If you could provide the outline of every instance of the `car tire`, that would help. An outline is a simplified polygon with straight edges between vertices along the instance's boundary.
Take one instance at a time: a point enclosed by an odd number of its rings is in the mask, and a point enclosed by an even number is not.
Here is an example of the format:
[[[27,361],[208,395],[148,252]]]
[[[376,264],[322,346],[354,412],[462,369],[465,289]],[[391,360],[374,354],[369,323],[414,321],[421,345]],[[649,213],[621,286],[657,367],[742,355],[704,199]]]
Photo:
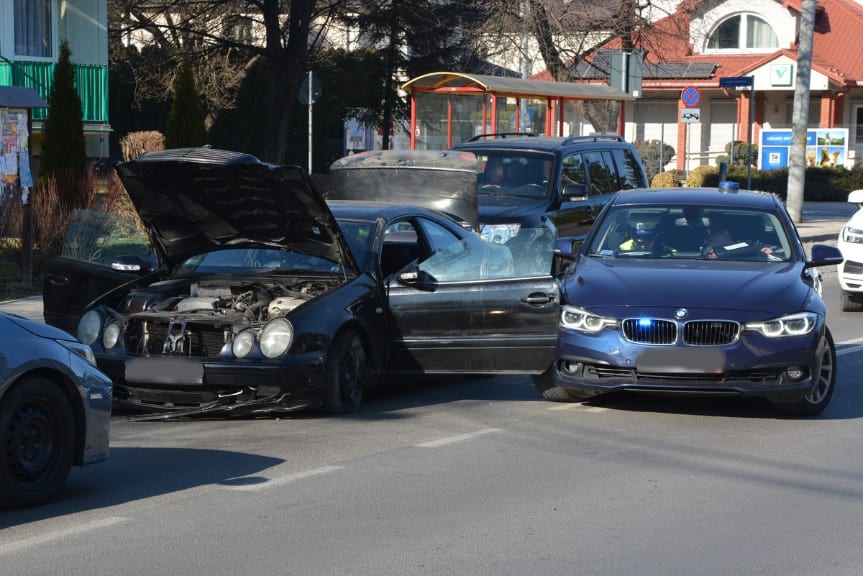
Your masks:
[[[30,376],[22,380],[11,388],[3,399],[0,408],[0,446],[3,450],[0,462],[0,506],[16,508],[41,504],[53,498],[60,490],[69,474],[73,462],[75,450],[75,425],[70,401],[56,384],[44,377]]]
[[[594,394],[581,393],[574,390],[554,385],[553,367],[549,367],[543,373],[532,376],[534,385],[537,390],[545,400],[556,402],[581,402],[590,399]]]
[[[814,378],[815,382],[811,392],[795,403],[775,403],[774,407],[779,411],[796,416],[813,416],[818,414],[828,405],[835,389],[836,375],[836,354],[833,339],[829,330],[825,330],[822,345],[818,373]]]
[[[360,407],[365,387],[369,376],[369,372],[365,349],[360,335],[354,329],[348,329],[337,336],[333,342],[327,355],[326,374],[325,408],[330,413],[344,413],[356,411]]]
[[[841,295],[842,310],[846,312],[858,312],[863,311],[863,295],[853,294],[846,291],[842,290]]]

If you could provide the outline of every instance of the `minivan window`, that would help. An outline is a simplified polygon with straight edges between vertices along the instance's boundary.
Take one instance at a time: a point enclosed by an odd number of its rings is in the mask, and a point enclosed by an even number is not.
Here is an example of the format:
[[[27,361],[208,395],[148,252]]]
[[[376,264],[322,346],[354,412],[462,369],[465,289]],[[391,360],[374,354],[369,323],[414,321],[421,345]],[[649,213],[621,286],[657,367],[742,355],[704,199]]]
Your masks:
[[[589,180],[589,195],[595,195],[606,194],[619,190],[619,186],[614,167],[613,159],[609,151],[589,151],[583,153],[587,165],[587,169]]]
[[[613,151],[615,160],[619,169],[620,189],[629,189],[640,188],[644,186],[642,182],[642,172],[638,160],[631,150],[621,148]]]
[[[561,189],[569,184],[587,184],[587,181],[584,160],[581,154],[571,154],[563,158],[562,163],[562,168]]]

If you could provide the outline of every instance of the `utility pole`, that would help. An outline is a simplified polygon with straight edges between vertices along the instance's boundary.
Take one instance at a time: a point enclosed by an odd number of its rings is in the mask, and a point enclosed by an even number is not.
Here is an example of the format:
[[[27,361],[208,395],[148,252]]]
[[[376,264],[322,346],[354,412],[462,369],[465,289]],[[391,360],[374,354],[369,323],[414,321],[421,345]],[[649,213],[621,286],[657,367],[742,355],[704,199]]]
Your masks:
[[[801,222],[805,187],[805,149],[809,110],[810,85],[816,0],[802,0],[797,56],[797,69],[792,118],[792,140],[789,152],[789,168],[786,206],[792,219],[796,223]]]

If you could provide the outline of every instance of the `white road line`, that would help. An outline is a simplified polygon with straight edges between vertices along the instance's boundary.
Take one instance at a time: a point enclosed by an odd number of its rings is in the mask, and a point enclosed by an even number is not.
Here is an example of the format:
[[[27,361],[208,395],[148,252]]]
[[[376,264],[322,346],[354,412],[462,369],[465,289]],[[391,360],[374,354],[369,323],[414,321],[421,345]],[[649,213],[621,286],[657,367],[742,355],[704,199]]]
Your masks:
[[[266,480],[266,481],[254,484],[238,485],[223,485],[224,488],[237,491],[259,491],[287,484],[297,480],[330,473],[337,471],[344,467],[339,466],[325,466],[320,468],[308,470]]]
[[[446,437],[435,440],[417,444],[413,446],[425,448],[436,448],[445,446],[474,439],[481,436],[492,433],[503,431],[498,428],[485,428],[472,432]]]
[[[863,342],[863,337],[859,337],[861,338],[857,338],[836,343],[838,345],[843,345],[859,343]]]
[[[855,346],[850,348],[844,348],[836,352],[837,356],[840,356],[861,351],[863,351],[863,345],[859,346]]]
[[[93,521],[51,531],[35,536],[15,541],[0,544],[0,556],[20,551],[37,546],[41,546],[55,541],[79,535],[87,532],[104,528],[126,521],[128,518],[118,517],[109,517],[102,519]]]

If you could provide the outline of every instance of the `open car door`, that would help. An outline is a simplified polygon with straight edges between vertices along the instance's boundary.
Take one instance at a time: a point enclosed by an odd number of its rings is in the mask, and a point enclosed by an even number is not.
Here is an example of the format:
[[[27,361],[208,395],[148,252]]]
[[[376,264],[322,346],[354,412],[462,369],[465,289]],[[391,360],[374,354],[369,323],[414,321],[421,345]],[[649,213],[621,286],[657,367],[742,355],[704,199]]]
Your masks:
[[[389,372],[459,373],[490,374],[513,373],[540,374],[551,365],[557,336],[560,307],[560,290],[558,280],[551,275],[555,232],[548,228],[523,230],[505,244],[489,243],[474,234],[437,251],[428,258],[411,265],[387,281],[387,294],[390,312],[392,357]]]
[[[130,282],[134,282],[150,275],[154,266],[152,255],[145,237],[131,220],[115,214],[100,211],[78,210],[74,215],[60,256],[46,261],[43,285],[44,318],[46,323],[75,334],[79,317],[90,302],[118,286]]]

